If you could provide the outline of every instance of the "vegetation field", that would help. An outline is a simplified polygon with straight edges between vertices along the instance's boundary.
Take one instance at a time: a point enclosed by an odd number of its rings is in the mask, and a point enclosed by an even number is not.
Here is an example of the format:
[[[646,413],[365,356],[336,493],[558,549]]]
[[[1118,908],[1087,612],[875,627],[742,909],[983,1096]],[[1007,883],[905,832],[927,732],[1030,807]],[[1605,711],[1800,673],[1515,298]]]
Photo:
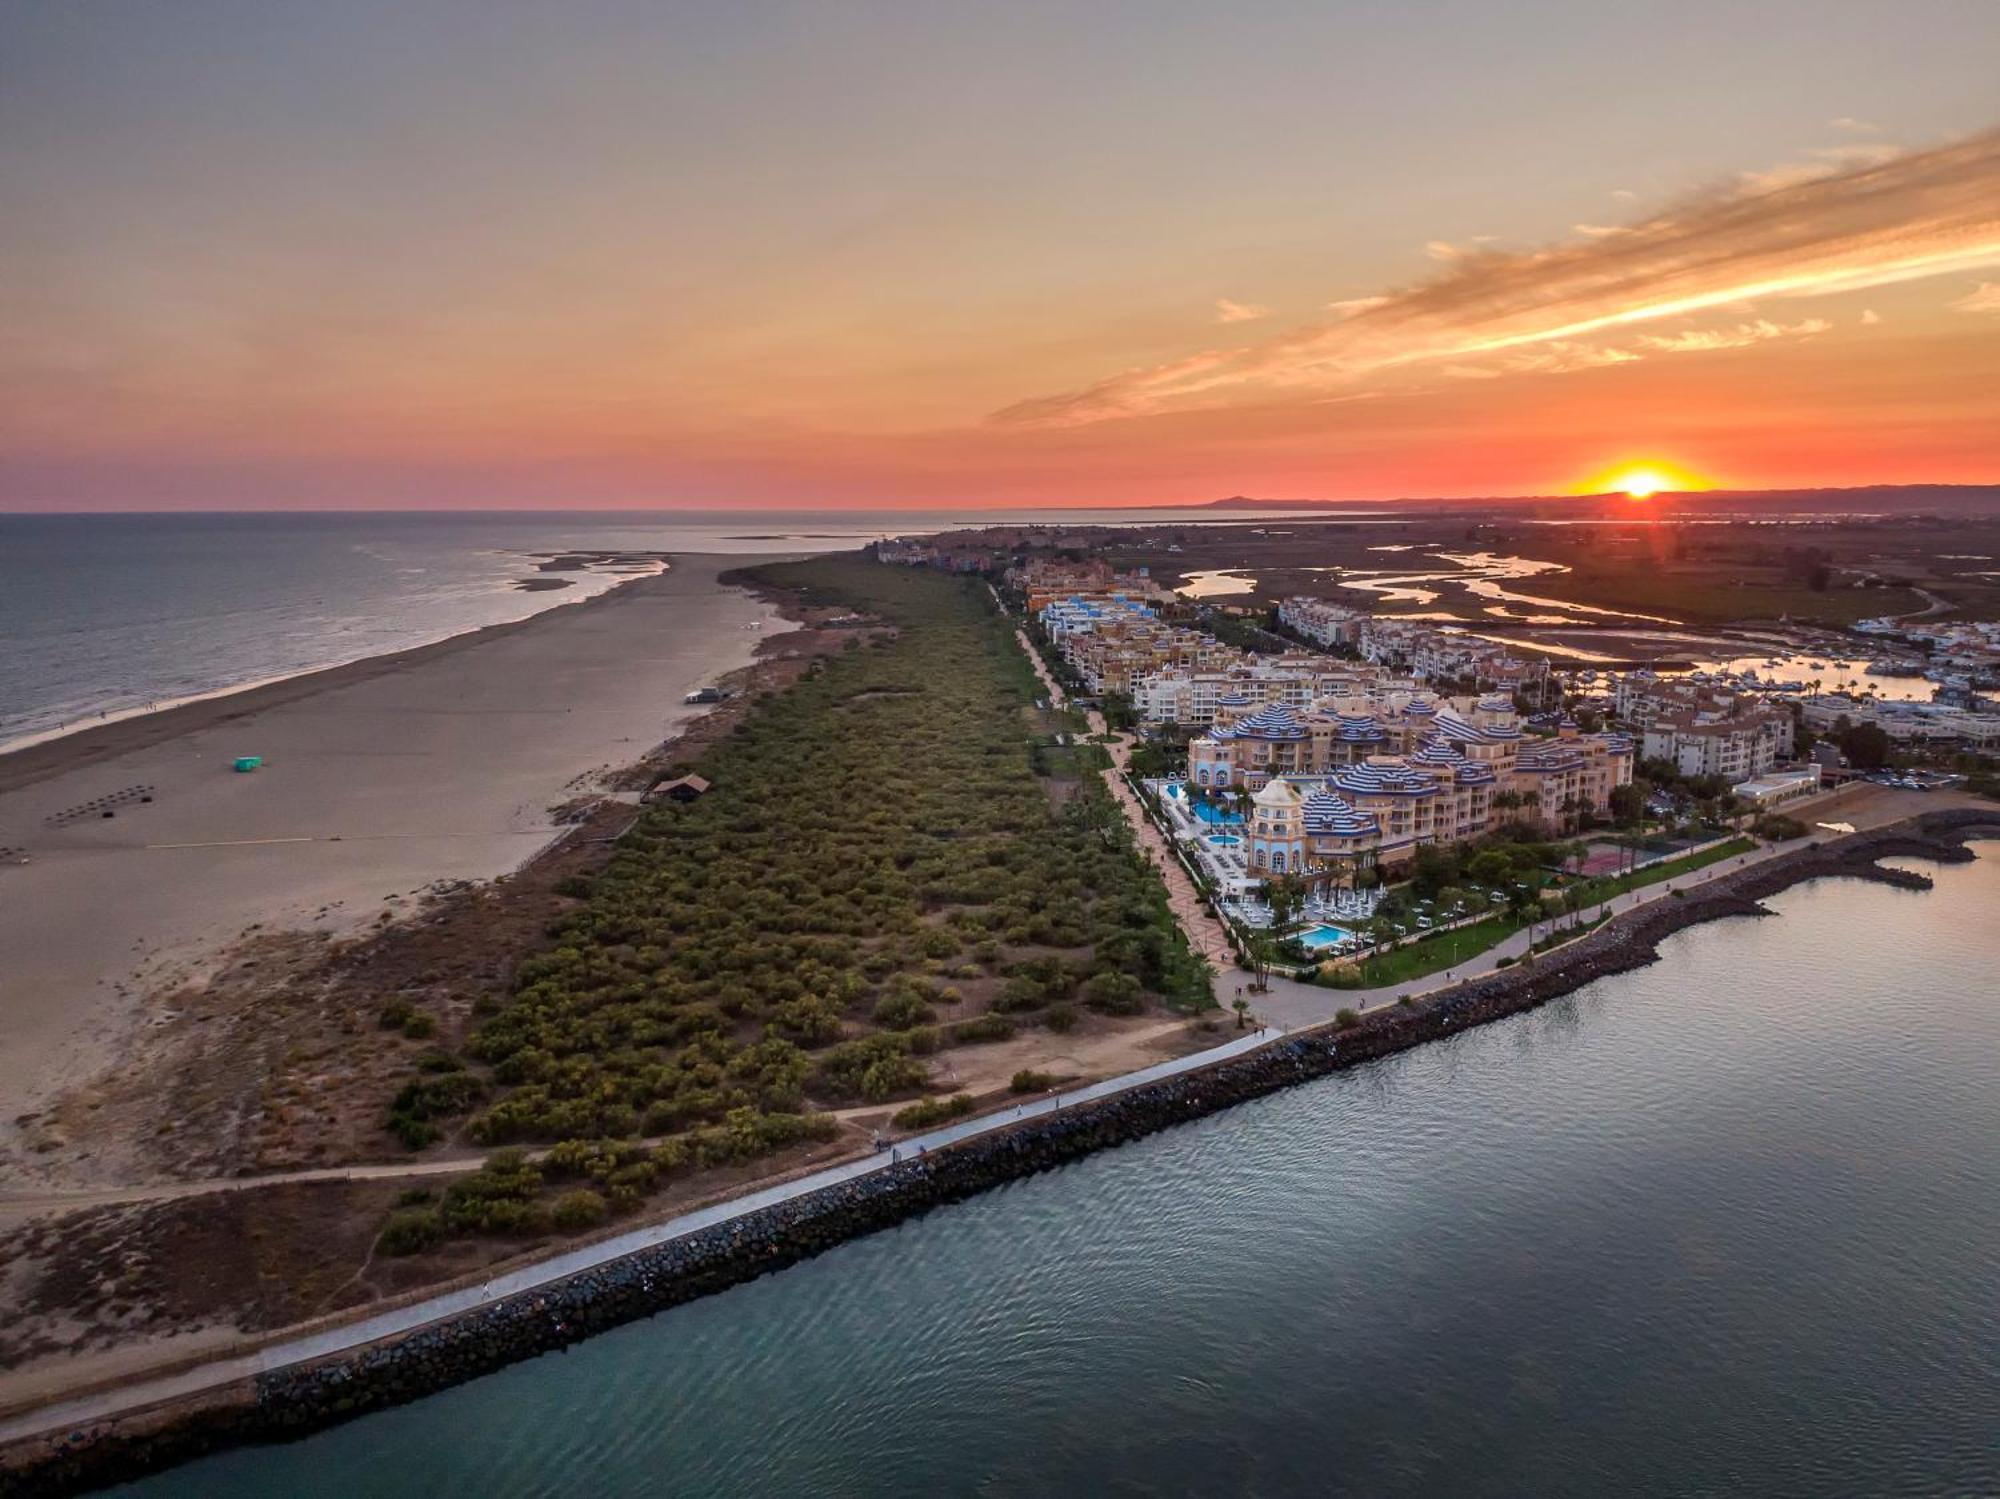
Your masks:
[[[923,1098],[938,1051],[1008,1038],[1025,1025],[1067,1030],[1085,1008],[1112,1015],[1211,1004],[1207,967],[1191,953],[1093,765],[1103,751],[1053,746],[1036,712],[1034,672],[980,584],[843,558],[757,568],[754,580],[820,605],[863,611],[892,627],[819,662],[691,767],[713,784],[696,802],[649,807],[599,876],[579,881],[541,949],[519,962],[511,990],[479,998],[480,1020],[461,1053],[433,1052],[395,1100],[389,1126],[414,1149],[450,1134],[489,1146],[557,1145],[540,1160],[510,1149],[441,1198],[407,1203],[385,1230],[384,1249],[417,1251],[455,1233],[585,1227],[677,1175],[833,1134],[837,1107]]]

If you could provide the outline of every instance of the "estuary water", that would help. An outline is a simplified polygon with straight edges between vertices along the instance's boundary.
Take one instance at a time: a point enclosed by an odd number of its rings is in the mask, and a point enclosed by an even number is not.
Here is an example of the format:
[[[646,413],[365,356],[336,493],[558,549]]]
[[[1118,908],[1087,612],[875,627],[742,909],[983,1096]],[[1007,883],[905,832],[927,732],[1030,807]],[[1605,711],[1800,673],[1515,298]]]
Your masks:
[[[1057,524],[1219,523],[1217,513],[1200,509],[999,513],[776,511],[382,513],[0,514],[0,749],[172,702],[417,646],[585,598],[613,586],[634,569],[609,567],[539,571],[539,563],[568,552],[802,553],[852,549],[882,536],[1015,519]],[[522,590],[527,578],[563,588]]]
[[[1258,1102],[985,1195],[766,1279],[432,1398],[282,1447],[228,1453],[128,1488],[146,1499],[258,1496],[833,1495],[1960,1495],[2000,1489],[2000,847],[1984,842],[1976,864],[1938,868],[1932,893],[1826,880],[1775,897],[1778,919],[1725,921],[1675,935],[1656,966],[1594,984],[1542,1010]]]

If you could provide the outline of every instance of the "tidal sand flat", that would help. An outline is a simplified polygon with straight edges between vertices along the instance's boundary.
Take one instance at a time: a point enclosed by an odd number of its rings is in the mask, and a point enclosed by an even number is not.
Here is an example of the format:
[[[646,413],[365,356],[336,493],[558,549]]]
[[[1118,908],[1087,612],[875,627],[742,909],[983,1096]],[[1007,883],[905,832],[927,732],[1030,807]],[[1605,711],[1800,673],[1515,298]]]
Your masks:
[[[0,848],[20,851],[0,866],[0,1144],[0,1165],[29,1177],[36,1159],[22,1150],[22,1119],[143,1043],[144,993],[199,969],[248,928],[349,932],[408,909],[411,895],[441,881],[491,879],[516,867],[555,835],[550,812],[605,770],[634,762],[704,709],[683,704],[685,693],[751,661],[759,642],[784,625],[773,606],[716,580],[737,558],[685,555],[665,575],[638,579],[598,598],[448,641],[121,723],[0,758]],[[257,770],[234,771],[237,756],[260,757]]]

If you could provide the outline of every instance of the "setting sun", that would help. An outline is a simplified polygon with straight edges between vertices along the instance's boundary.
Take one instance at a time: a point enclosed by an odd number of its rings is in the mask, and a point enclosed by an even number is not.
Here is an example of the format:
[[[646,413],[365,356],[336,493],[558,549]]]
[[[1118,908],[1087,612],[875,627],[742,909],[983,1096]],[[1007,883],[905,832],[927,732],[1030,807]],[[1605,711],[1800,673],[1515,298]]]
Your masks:
[[[1645,499],[1672,486],[1672,481],[1656,469],[1642,468],[1628,471],[1618,476],[1611,486],[1613,490],[1623,492],[1633,499]]]
[[[1621,464],[1595,476],[1580,488],[1579,492],[1593,494],[1624,494],[1634,501],[1646,500],[1661,492],[1684,492],[1708,487],[1705,483],[1685,471],[1663,463]]]

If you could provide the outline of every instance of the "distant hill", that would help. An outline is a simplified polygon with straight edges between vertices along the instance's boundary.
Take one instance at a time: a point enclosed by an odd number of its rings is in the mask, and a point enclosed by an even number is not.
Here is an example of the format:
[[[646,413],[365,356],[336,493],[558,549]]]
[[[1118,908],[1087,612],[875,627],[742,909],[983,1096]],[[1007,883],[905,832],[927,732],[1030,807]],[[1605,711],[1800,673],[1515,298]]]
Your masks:
[[[1884,485],[1847,488],[1764,490],[1716,490],[1682,493],[1663,492],[1642,503],[1648,512],[1674,514],[1755,513],[1766,514],[1920,514],[1993,516],[2000,513],[2000,485]],[[1199,508],[1267,512],[1298,510],[1351,510],[1361,507],[1406,507],[1459,512],[1499,509],[1589,515],[1607,509],[1624,514],[1636,504],[1623,494],[1584,496],[1508,496],[1440,498],[1408,497],[1364,500],[1262,499],[1240,495],[1214,500]]]

